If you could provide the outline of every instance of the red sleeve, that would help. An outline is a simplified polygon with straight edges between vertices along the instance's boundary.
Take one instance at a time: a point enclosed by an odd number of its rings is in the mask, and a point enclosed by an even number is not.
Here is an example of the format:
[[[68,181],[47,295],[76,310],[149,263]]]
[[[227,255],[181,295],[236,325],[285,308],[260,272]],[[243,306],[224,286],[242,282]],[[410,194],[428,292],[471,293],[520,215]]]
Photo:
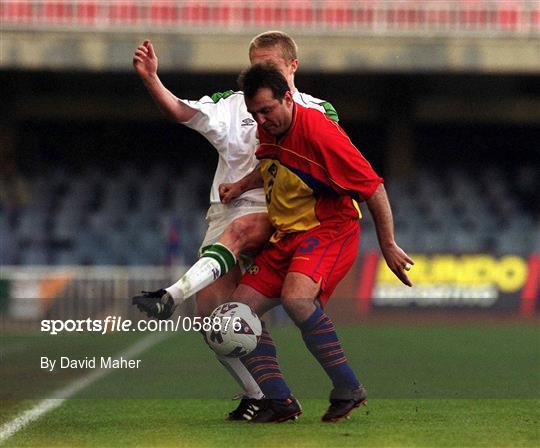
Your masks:
[[[337,123],[323,116],[325,121],[315,126],[314,142],[317,147],[315,153],[321,165],[325,168],[328,185],[339,194],[347,194],[360,201],[368,199],[383,181],[375,172],[370,164],[353,144],[347,135]]]

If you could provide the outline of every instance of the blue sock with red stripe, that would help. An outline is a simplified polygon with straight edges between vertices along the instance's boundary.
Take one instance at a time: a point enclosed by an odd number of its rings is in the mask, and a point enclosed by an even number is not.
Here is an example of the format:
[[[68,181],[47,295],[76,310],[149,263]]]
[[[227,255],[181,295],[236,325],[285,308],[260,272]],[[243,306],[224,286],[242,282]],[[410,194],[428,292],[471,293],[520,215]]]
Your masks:
[[[360,386],[359,381],[348,363],[340,342],[337,335],[332,320],[318,307],[313,314],[304,322],[298,326],[301,329],[304,342],[310,351],[321,365],[331,380],[335,389],[344,390],[357,390]]]
[[[285,382],[278,363],[275,343],[266,329],[264,321],[262,323],[262,335],[256,348],[249,354],[241,358],[242,362],[256,381],[266,398],[273,399],[286,399],[290,397],[291,392],[288,386]]]

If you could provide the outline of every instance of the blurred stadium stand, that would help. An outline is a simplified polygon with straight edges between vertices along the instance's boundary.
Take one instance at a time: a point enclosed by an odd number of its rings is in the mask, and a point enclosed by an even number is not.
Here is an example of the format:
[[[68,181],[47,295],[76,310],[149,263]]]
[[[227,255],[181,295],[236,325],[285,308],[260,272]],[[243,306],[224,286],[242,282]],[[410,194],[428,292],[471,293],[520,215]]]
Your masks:
[[[171,262],[170,257],[176,257],[175,263],[193,261],[204,230],[204,217],[210,178],[194,164],[185,176],[173,176],[160,165],[151,166],[149,173],[133,168],[125,168],[113,175],[104,175],[94,171],[74,175],[63,170],[27,178],[31,198],[21,209],[19,218],[10,225],[5,212],[0,213],[2,234],[2,264],[39,265],[165,265]],[[531,194],[538,199],[539,183],[532,166],[520,168],[521,174],[504,173],[495,166],[485,166],[480,176],[472,177],[461,167],[455,166],[445,171],[419,169],[414,179],[387,179],[387,187],[394,209],[397,240],[410,252],[431,253],[474,253],[481,252],[528,255],[540,239],[538,224],[539,205],[531,202]],[[362,230],[362,250],[379,250],[371,218],[366,210]]]
[[[206,32],[210,28],[232,32],[261,27],[279,28],[294,25],[296,32],[312,32],[375,33],[390,34],[394,32],[419,34],[432,33],[517,33],[530,34],[538,31],[540,24],[540,7],[536,1],[518,0],[464,0],[460,1],[376,0],[355,1],[351,0],[272,0],[258,1],[220,0],[209,1],[137,0],[114,0],[110,1],[94,0],[5,0],[1,3],[0,16],[4,27],[40,27],[56,28],[66,26],[97,28],[103,31],[119,27],[139,29],[155,28],[176,30],[180,27]]]
[[[151,167],[148,174],[126,167],[114,175],[105,176],[94,170],[79,174],[68,174],[69,169],[27,177],[26,181],[30,192],[28,202],[20,204],[17,219],[10,224],[7,215],[8,204],[3,202],[0,207],[2,242],[2,264],[42,265],[166,265],[173,261],[177,263],[194,261],[204,230],[204,217],[207,206],[206,194],[209,190],[209,178],[194,165],[189,176],[172,176],[158,166]]]

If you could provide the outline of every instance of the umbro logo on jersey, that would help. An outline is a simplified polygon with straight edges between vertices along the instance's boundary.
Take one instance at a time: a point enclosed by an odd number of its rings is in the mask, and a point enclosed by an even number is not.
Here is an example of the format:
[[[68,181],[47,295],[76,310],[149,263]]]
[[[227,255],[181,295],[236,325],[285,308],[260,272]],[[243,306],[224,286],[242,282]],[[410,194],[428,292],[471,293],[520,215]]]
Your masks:
[[[251,118],[246,118],[242,120],[242,125],[240,126],[250,126],[254,124],[255,124],[255,120],[254,120]]]

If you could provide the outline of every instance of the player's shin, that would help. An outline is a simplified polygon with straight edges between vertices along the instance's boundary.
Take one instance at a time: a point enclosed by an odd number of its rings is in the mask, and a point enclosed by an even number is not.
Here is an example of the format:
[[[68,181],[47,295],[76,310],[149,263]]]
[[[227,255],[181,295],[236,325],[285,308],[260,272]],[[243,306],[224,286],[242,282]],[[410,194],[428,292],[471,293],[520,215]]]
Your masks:
[[[266,398],[276,400],[283,400],[291,397],[291,392],[284,379],[278,363],[275,344],[267,330],[263,321],[263,329],[261,337],[257,346],[253,351],[244,357],[240,358],[243,364],[256,381]]]
[[[344,395],[345,396],[360,388],[359,382],[355,374],[349,365],[331,320],[320,308],[317,308],[311,316],[306,321],[299,325],[302,332],[303,340],[310,351],[321,365],[331,380],[334,386],[334,394]]]
[[[226,246],[220,243],[215,243],[205,248],[199,260],[174,284],[165,289],[175,300],[178,303],[186,299],[209,285],[228,272],[233,268],[236,263],[236,257]]]
[[[259,400],[263,398],[264,395],[259,386],[249,371],[244,365],[239,358],[235,358],[217,355],[219,362],[223,365],[242,388],[244,396],[250,398]]]

